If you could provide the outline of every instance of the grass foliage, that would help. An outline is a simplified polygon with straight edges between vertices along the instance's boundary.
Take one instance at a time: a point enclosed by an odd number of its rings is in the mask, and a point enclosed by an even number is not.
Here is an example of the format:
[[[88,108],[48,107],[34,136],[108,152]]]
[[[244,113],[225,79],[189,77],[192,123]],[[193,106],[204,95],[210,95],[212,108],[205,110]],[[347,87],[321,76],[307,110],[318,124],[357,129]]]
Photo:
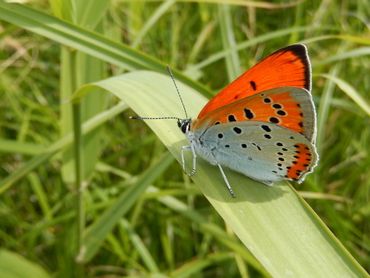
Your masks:
[[[170,64],[180,82],[208,97],[214,94],[242,71],[273,50],[295,42],[304,42],[308,46],[313,68],[313,95],[318,114],[318,147],[321,159],[319,165],[303,184],[295,187],[338,239],[365,270],[370,271],[370,147],[370,79],[368,75],[370,64],[370,11],[366,0],[272,2],[228,1],[229,5],[220,5],[220,1],[148,1],[121,0],[109,1],[71,0],[29,1],[21,6],[0,0],[0,95],[0,246],[0,276],[19,277],[28,275],[66,277],[123,277],[267,277],[271,275],[285,277],[290,273],[274,272],[265,259],[248,245],[232,224],[226,225],[201,192],[185,175],[164,146],[144,123],[127,120],[132,113],[126,104],[96,88],[85,96],[81,103],[71,103],[71,95],[85,84],[139,69],[145,69],[164,73],[166,64]],[[281,223],[282,228],[259,236],[272,238],[286,250],[282,257],[296,254],[279,235],[287,224]],[[152,105],[157,112],[174,110],[180,116],[182,112],[174,106],[161,109],[158,105],[169,103],[159,98],[153,101],[143,98],[143,107]],[[163,130],[163,123],[157,121],[152,127],[163,140],[163,136],[179,136]],[[160,77],[151,80],[155,94],[164,95],[159,90],[165,86]],[[269,227],[269,221],[257,218],[255,229],[245,218],[252,232],[263,222]],[[209,197],[207,189],[201,189],[223,218],[223,211]],[[298,267],[303,269],[312,267],[297,258]],[[252,216],[255,211],[251,201],[246,200]],[[306,242],[293,248],[305,250]],[[141,90],[140,81],[131,91]],[[121,86],[129,93],[129,83]],[[311,246],[313,251],[320,250],[320,246]],[[294,215],[286,220],[295,223]],[[243,240],[238,240],[233,231]]]

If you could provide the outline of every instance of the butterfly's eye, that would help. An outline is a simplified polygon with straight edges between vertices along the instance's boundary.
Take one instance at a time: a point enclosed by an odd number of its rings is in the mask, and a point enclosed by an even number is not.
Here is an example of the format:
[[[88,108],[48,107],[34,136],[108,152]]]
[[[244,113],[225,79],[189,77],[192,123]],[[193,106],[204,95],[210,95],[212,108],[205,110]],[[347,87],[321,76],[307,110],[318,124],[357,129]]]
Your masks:
[[[178,123],[178,126],[185,135],[190,129],[191,120],[189,119],[182,119],[184,120],[180,120],[176,123]]]
[[[188,127],[188,123],[186,122],[185,121],[181,127],[182,132],[185,133],[186,133],[188,128],[186,127]]]

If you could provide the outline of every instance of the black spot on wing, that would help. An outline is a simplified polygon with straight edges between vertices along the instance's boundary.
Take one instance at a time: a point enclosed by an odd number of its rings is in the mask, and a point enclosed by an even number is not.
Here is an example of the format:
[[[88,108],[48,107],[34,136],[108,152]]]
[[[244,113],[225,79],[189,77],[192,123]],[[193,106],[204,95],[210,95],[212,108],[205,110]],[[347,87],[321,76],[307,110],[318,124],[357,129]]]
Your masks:
[[[272,102],[270,98],[267,97],[263,99],[263,102],[267,104]]]
[[[271,132],[271,130],[269,126],[265,125],[261,125],[261,128],[267,132]]]
[[[252,111],[250,109],[244,108],[244,111],[246,118],[251,119],[255,116],[254,115]]]
[[[238,127],[234,127],[233,130],[235,133],[240,134],[242,133],[242,130]]]
[[[232,115],[228,115],[228,121],[231,122],[235,122],[236,120],[235,116],[231,114]]]
[[[278,110],[276,113],[281,116],[285,116],[287,113],[283,110]]]
[[[255,82],[253,80],[249,82],[251,83],[250,84],[253,90],[256,91],[257,87]]]
[[[270,117],[269,120],[271,123],[275,123],[276,124],[280,122],[278,118],[274,117]]]

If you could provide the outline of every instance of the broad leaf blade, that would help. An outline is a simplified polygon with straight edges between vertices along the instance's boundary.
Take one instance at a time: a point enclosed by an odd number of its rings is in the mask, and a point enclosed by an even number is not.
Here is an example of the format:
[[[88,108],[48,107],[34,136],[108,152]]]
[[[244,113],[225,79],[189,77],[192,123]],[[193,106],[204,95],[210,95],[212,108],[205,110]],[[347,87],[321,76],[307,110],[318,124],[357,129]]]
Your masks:
[[[230,171],[226,172],[236,194],[237,198],[231,198],[217,169],[198,158],[197,172],[193,179],[213,206],[244,244],[255,256],[273,277],[367,277],[366,273],[335,237],[306,203],[298,195],[293,188],[286,184],[274,187],[267,187],[244,176]],[[152,72],[140,71],[118,76],[94,84],[112,93],[124,101],[137,113],[142,116],[174,116],[183,117],[183,112],[171,80],[166,76]],[[180,146],[188,143],[174,121],[157,120],[146,122],[179,161]],[[179,88],[181,92],[189,114],[195,116],[206,102],[205,98],[191,88],[179,83]],[[76,97],[82,97],[92,86],[86,86],[77,93]]]

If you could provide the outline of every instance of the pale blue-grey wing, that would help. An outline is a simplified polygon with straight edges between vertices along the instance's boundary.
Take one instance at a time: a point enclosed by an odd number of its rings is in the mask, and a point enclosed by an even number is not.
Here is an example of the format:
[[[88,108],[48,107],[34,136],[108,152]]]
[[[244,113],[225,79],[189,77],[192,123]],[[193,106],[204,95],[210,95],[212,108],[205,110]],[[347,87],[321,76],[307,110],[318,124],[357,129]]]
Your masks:
[[[255,121],[245,121],[243,122],[233,122],[222,124],[212,126],[205,130],[196,130],[195,137],[200,140],[196,147],[198,154],[211,162],[209,157],[214,157],[218,163],[252,178],[267,183],[286,179],[295,180],[299,182],[303,181],[305,175],[311,171],[316,166],[318,158],[315,147],[304,135],[291,130],[271,123]]]

